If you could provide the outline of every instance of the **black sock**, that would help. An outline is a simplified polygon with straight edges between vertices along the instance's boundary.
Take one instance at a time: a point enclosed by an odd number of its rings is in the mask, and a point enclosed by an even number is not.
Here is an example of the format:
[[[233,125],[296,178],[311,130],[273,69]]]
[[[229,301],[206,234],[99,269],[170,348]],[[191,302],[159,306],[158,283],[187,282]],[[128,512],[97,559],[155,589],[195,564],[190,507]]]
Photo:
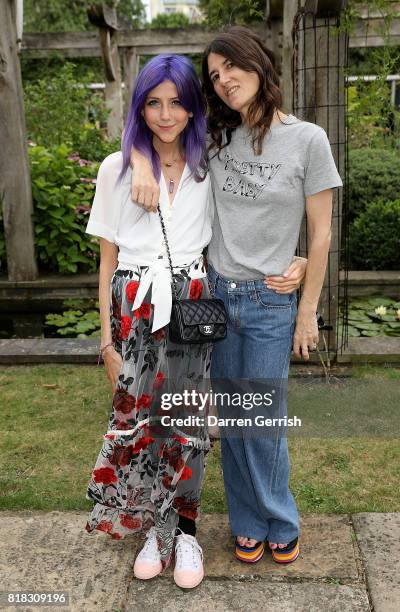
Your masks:
[[[179,515],[178,527],[182,532],[192,536],[195,537],[196,535],[196,524],[194,520],[181,515]]]

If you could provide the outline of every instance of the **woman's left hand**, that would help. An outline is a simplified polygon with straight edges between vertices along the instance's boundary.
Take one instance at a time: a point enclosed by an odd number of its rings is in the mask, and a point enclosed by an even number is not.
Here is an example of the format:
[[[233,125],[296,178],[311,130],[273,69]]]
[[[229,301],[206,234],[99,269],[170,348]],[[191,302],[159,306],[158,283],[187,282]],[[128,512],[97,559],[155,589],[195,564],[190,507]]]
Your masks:
[[[306,274],[307,262],[306,258],[299,257],[291,263],[289,267],[283,275],[269,276],[265,278],[264,283],[270,288],[278,293],[283,294],[291,293],[297,289],[298,289]]]
[[[309,359],[309,349],[314,350],[317,348],[319,335],[318,328],[317,318],[315,310],[309,307],[303,308],[301,302],[297,312],[296,325],[293,342],[293,351],[295,356],[307,360]]]

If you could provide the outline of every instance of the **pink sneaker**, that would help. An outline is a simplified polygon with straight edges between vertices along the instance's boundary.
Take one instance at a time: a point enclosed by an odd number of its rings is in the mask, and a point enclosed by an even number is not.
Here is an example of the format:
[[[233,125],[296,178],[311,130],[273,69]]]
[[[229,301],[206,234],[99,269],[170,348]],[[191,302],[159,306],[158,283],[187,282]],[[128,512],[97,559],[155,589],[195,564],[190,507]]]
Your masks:
[[[147,540],[142,549],[137,556],[134,565],[133,571],[136,578],[143,580],[151,579],[161,573],[162,565],[159,551],[157,543],[156,532],[153,526],[148,532],[146,536]]]
[[[200,584],[204,576],[202,549],[198,543],[196,538],[184,533],[176,537],[175,556],[175,561],[174,580],[178,587],[189,589],[194,588]]]

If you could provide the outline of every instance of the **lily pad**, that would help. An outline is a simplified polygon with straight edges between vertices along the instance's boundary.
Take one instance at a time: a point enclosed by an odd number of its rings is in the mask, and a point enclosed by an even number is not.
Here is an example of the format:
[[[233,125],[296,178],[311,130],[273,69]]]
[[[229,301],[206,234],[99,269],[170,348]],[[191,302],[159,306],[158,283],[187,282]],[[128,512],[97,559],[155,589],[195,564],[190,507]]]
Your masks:
[[[387,325],[386,323],[387,327],[394,329],[399,329],[400,331],[400,322],[396,321],[392,322],[388,322]]]
[[[386,315],[379,315],[377,314],[373,311],[368,311],[368,315],[373,321],[378,322],[385,320],[382,318],[388,316]]]
[[[376,297],[374,298],[369,298],[368,301],[368,305],[374,307],[384,306],[387,307],[392,305],[394,301],[393,299],[385,297]]]
[[[371,319],[368,315],[361,311],[349,311],[348,316],[348,320],[355,321],[368,321]]]
[[[380,335],[379,332],[380,331],[372,330],[362,330],[361,336],[364,337],[374,337]]]
[[[385,335],[392,337],[400,337],[400,329],[398,330],[392,329],[388,329],[390,330],[387,330]]]
[[[379,324],[371,322],[360,322],[355,325],[357,329],[374,331],[378,331],[382,328]]]
[[[367,300],[351,300],[350,304],[349,305],[349,309],[354,309],[358,310],[362,309],[363,310],[367,309],[370,305],[369,301]]]

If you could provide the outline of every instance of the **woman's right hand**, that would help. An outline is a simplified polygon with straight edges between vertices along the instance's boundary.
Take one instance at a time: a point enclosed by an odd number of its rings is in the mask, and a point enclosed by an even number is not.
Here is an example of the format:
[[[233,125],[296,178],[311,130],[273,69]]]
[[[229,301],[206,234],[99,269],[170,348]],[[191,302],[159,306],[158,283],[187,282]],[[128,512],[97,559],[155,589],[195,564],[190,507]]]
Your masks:
[[[120,354],[113,346],[108,346],[103,352],[103,359],[108,379],[110,380],[112,387],[113,391],[115,391],[119,376],[122,365],[122,358]]]
[[[131,164],[134,169],[132,175],[131,196],[133,201],[137,204],[142,207],[148,212],[157,212],[157,206],[159,201],[160,191],[159,185],[154,176],[152,166],[149,160],[135,149],[132,149],[131,156]]]

